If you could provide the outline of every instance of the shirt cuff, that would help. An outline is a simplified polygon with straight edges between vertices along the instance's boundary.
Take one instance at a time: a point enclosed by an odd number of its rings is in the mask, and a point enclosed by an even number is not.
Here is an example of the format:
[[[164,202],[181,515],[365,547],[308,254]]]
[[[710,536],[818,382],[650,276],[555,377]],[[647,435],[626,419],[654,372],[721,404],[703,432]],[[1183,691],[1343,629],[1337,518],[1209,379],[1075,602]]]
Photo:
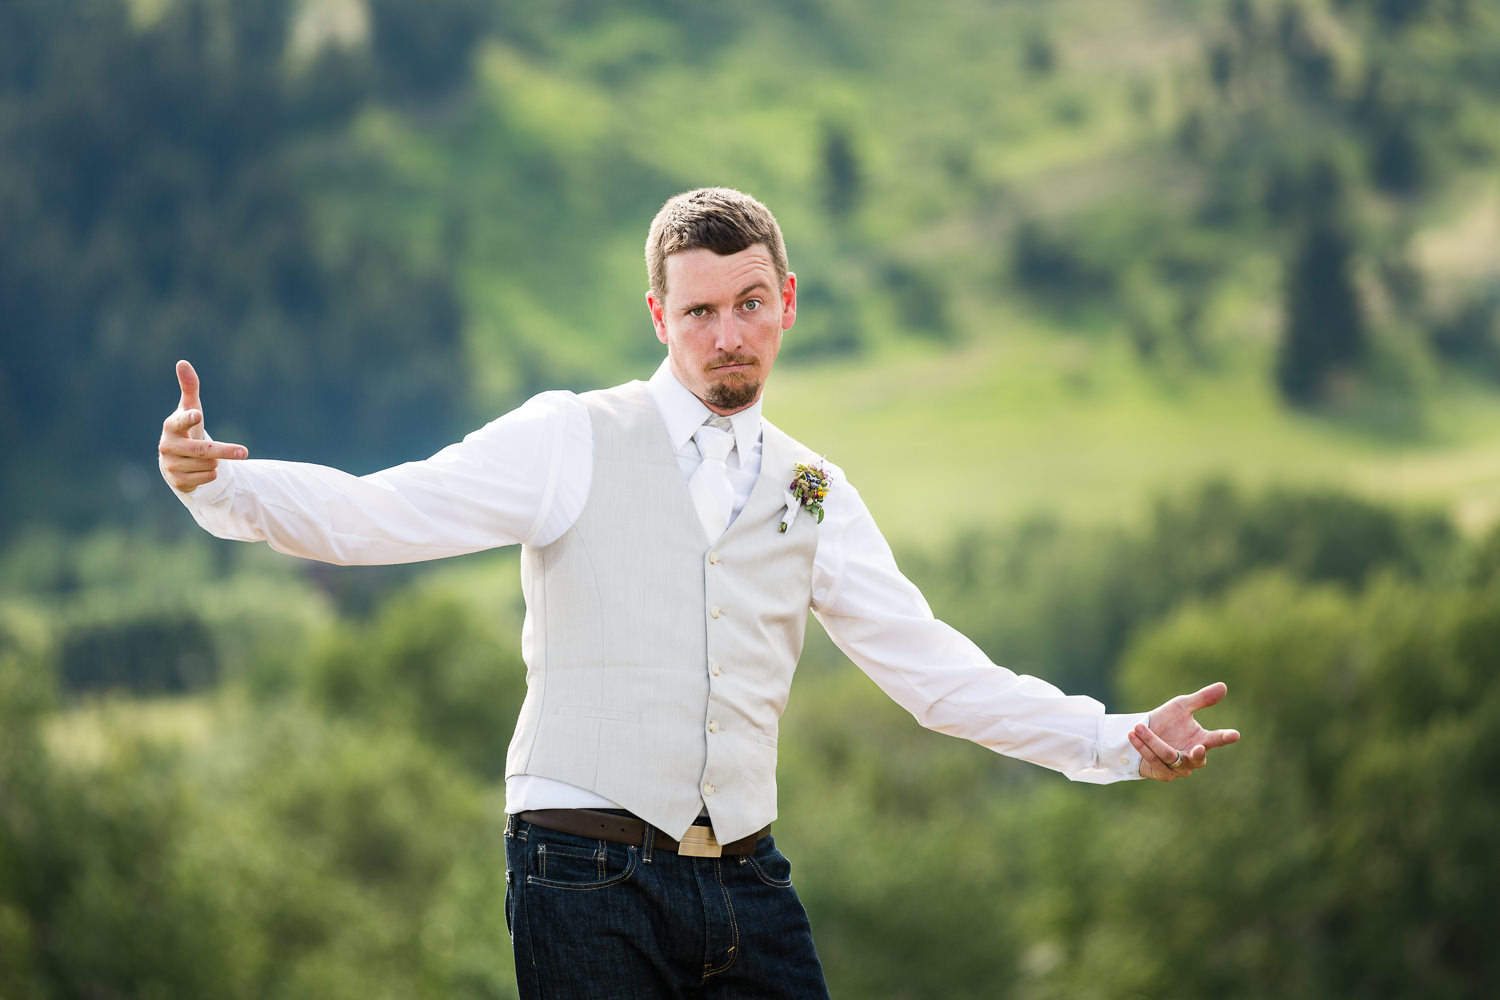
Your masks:
[[[1140,778],[1141,756],[1128,741],[1128,734],[1137,724],[1148,722],[1149,712],[1125,715],[1106,714],[1100,717],[1097,732],[1096,762],[1094,767],[1066,775],[1072,780],[1087,783],[1103,783]]]

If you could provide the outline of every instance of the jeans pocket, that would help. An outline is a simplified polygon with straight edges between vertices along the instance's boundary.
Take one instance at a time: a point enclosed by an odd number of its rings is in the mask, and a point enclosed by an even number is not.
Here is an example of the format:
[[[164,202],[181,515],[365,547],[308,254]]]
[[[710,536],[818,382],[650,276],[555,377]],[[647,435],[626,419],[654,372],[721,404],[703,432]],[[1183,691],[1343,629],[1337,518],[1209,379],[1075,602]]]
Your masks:
[[[773,847],[772,849],[747,858],[747,863],[760,881],[766,885],[776,888],[788,888],[792,886],[790,861]]]
[[[534,871],[525,879],[529,885],[575,890],[600,889],[626,881],[634,874],[638,863],[639,851],[637,847],[595,842],[590,846],[581,843],[564,843],[542,842],[535,846]]]

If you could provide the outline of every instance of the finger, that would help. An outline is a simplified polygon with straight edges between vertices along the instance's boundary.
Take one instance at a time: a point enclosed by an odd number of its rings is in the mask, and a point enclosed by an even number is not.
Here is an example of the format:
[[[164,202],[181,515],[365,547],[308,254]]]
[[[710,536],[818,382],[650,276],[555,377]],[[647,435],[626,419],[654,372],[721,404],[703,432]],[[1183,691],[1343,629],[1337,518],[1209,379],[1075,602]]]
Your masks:
[[[1179,758],[1178,748],[1165,741],[1145,724],[1139,724],[1135,727],[1135,731],[1161,762],[1166,766],[1171,767]]]
[[[189,474],[172,476],[170,480],[172,486],[181,492],[190,493],[200,486],[215,480],[217,476],[216,470],[208,470],[210,471]]]
[[[172,456],[161,464],[169,475],[177,476],[213,470],[217,467],[217,460],[205,459],[181,456]]]
[[[200,382],[192,365],[187,360],[179,360],[175,366],[181,394],[178,408],[183,410],[194,409],[201,410],[200,389]]]
[[[164,435],[159,445],[159,453],[170,458],[179,457],[192,459],[231,460],[244,460],[248,454],[247,449],[237,444],[185,437]]]
[[[1143,777],[1149,777],[1156,780],[1169,780],[1163,773],[1166,769],[1162,763],[1138,735],[1133,730],[1126,734],[1129,742],[1141,757],[1141,763],[1137,772]]]
[[[1203,740],[1204,745],[1209,748],[1213,748],[1225,746],[1235,743],[1239,740],[1240,734],[1237,730],[1229,729],[1223,729],[1205,733]]]
[[[203,419],[202,410],[189,409],[175,411],[167,417],[164,423],[164,431],[177,436],[186,437],[191,436],[195,428],[200,427]]]
[[[1151,743],[1149,730],[1142,726],[1138,726],[1127,734],[1132,745],[1141,755],[1143,763],[1149,771],[1149,775],[1157,780],[1172,780],[1176,775],[1175,769],[1170,767],[1170,761],[1176,758],[1175,750],[1163,757],[1156,746]]]
[[[1192,694],[1182,696],[1182,703],[1191,713],[1199,710],[1216,704],[1224,698],[1227,693],[1227,686],[1221,681],[1207,686]]]
[[[1140,772],[1142,776],[1161,782],[1169,782],[1186,775],[1186,768],[1174,768],[1147,744],[1146,739],[1133,732],[1128,734],[1132,744],[1141,755],[1142,765]]]

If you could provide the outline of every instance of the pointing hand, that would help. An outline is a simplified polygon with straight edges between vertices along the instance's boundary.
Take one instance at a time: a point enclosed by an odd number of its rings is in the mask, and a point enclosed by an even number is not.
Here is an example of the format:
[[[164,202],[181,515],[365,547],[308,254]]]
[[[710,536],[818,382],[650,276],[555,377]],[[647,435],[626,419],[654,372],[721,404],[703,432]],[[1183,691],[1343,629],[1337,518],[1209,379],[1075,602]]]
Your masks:
[[[1171,699],[1151,713],[1146,724],[1137,726],[1127,737],[1141,756],[1140,775],[1162,781],[1169,781],[1189,775],[1206,764],[1209,750],[1231,745],[1241,737],[1234,729],[1206,730],[1194,717],[1196,712],[1216,704],[1225,696],[1227,689],[1223,683],[1214,683],[1196,692]]]
[[[199,380],[190,362],[181,359],[175,367],[181,394],[177,409],[165,419],[158,449],[160,455],[159,463],[164,476],[171,485],[182,492],[189,492],[216,478],[216,467],[220,459],[239,460],[247,457],[247,449],[239,445],[211,441],[204,427],[204,418],[199,393]]]

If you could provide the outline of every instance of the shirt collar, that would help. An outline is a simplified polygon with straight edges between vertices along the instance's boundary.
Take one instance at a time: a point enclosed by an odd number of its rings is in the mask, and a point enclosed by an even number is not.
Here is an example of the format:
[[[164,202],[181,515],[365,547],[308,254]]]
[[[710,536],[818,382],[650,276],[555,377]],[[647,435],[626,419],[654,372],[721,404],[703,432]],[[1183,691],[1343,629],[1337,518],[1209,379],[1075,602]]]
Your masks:
[[[664,360],[648,382],[648,389],[661,415],[675,450],[682,450],[700,426],[709,418],[716,415],[675,377],[668,360]],[[757,399],[752,405],[729,416],[740,456],[747,456],[759,442],[761,434],[761,400]]]

